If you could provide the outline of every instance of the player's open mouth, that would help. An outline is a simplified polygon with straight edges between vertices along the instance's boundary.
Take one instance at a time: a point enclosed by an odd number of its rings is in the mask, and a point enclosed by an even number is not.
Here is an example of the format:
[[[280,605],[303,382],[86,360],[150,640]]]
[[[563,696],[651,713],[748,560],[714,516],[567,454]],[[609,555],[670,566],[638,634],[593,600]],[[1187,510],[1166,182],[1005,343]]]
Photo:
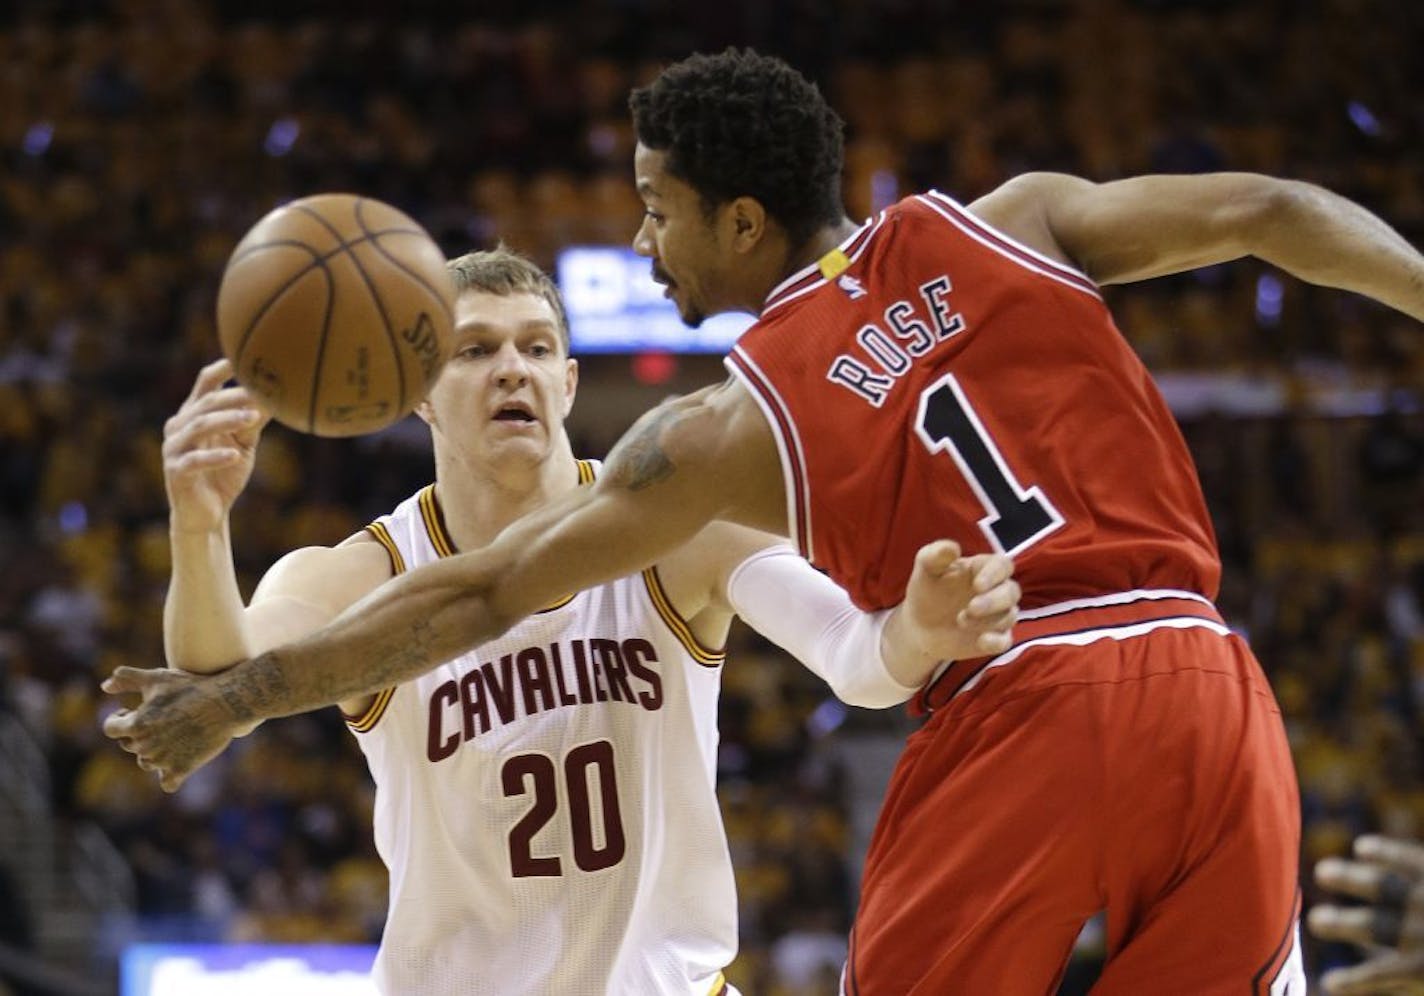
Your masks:
[[[532,413],[526,406],[518,404],[510,404],[499,407],[492,418],[497,421],[520,423],[533,423],[538,421]]]
[[[667,273],[659,267],[655,265],[652,269],[651,276],[653,281],[664,288],[663,294],[665,298],[671,298],[675,289],[676,285]]]

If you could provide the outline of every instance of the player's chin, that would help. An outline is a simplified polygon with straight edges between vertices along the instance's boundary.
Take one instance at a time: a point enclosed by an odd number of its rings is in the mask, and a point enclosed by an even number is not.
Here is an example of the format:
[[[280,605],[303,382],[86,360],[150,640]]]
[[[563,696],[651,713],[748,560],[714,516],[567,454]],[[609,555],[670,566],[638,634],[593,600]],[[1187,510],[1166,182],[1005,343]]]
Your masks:
[[[548,455],[549,448],[549,440],[546,433],[531,428],[523,431],[507,433],[500,438],[490,440],[493,455],[500,461],[538,463]]]
[[[679,306],[679,314],[682,321],[688,328],[695,329],[699,328],[708,317],[703,310],[689,303]]]

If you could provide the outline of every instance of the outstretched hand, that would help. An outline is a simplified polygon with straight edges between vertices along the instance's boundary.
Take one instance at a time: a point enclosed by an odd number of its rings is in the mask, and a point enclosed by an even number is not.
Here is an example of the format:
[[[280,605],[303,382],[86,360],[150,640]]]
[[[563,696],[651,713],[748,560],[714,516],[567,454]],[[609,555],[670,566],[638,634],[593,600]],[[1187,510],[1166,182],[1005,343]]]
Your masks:
[[[1315,867],[1317,883],[1340,895],[1365,901],[1368,905],[1319,904],[1308,913],[1309,932],[1322,939],[1350,942],[1373,951],[1361,965],[1328,971],[1321,981],[1324,991],[1332,996],[1405,996],[1424,994],[1424,844],[1367,834],[1355,840],[1353,860],[1335,857],[1323,859]]]
[[[100,687],[113,696],[139,692],[143,701],[134,709],[119,709],[105,719],[102,732],[136,757],[139,767],[157,774],[161,787],[168,792],[176,791],[189,776],[221,752],[243,726],[224,705],[214,686],[219,675],[198,675],[166,668],[144,669],[119,667]]]
[[[887,624],[885,640],[905,641],[897,645],[916,648],[921,660],[921,673],[895,675],[904,685],[918,685],[927,679],[941,661],[967,659],[1001,653],[1010,647],[1021,593],[1019,585],[1013,580],[1013,559],[1000,554],[982,554],[962,558],[958,543],[942,540],[928,543],[918,551],[904,599]]]

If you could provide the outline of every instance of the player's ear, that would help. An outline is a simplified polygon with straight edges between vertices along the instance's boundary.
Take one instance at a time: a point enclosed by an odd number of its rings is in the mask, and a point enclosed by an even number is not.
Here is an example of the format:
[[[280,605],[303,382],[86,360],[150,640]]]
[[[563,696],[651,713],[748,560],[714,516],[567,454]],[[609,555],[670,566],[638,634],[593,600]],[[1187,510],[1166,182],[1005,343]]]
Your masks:
[[[416,415],[429,426],[434,427],[436,422],[434,409],[428,397],[419,402],[414,410]]]
[[[569,415],[576,396],[579,369],[577,360],[570,358],[566,360],[564,401],[562,411],[564,418]]]
[[[724,217],[729,230],[730,241],[735,251],[742,253],[749,252],[762,242],[767,233],[768,216],[764,207],[757,199],[749,196],[742,196],[733,199],[726,207]]]

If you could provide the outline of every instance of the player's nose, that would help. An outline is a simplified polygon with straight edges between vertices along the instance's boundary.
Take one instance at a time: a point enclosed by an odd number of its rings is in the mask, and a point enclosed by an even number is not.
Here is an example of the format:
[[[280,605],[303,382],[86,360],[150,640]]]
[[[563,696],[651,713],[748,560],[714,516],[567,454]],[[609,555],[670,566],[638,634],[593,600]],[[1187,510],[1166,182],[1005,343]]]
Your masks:
[[[502,344],[495,353],[492,372],[500,386],[517,386],[526,383],[529,378],[529,370],[526,357],[511,340]]]
[[[632,240],[632,247],[635,253],[646,258],[653,258],[656,253],[655,244],[651,231],[651,219],[645,215]]]

